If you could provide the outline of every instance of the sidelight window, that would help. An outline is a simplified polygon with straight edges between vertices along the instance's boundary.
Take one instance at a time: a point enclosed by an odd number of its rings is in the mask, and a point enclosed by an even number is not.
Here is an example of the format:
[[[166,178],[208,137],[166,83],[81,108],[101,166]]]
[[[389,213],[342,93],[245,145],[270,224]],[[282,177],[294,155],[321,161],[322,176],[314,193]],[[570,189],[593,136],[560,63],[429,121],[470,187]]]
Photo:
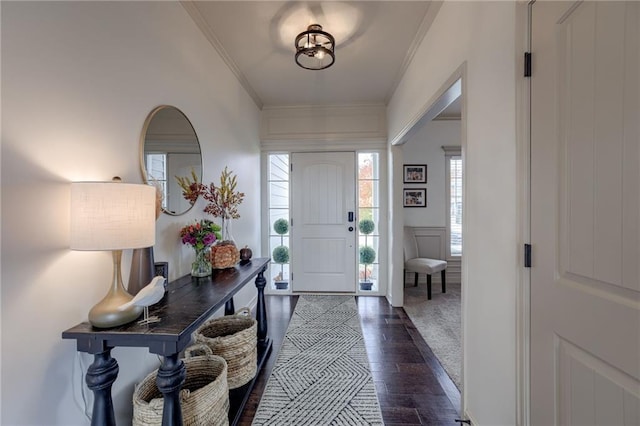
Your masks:
[[[289,240],[290,216],[290,194],[289,190],[290,180],[290,165],[289,154],[269,154],[268,159],[268,198],[269,234],[269,252],[272,259],[270,281],[275,289],[280,290],[289,289],[290,259],[291,254],[289,250],[290,244]]]
[[[377,291],[379,276],[380,242],[380,173],[379,154],[375,152],[359,152],[358,157],[358,224],[365,220],[370,220],[373,224],[373,230],[369,233],[362,232],[359,225],[358,230],[359,248],[357,256],[359,263],[358,275],[361,291]],[[373,252],[375,257],[372,263],[361,263],[362,259],[366,262],[370,259]],[[361,250],[365,250],[365,255],[361,256]]]

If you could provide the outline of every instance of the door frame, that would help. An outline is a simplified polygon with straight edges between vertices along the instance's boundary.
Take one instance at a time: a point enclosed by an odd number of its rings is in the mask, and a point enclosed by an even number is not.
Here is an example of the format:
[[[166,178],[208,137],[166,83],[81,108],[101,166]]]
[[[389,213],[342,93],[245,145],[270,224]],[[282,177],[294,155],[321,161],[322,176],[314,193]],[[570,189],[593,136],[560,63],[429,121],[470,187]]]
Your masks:
[[[406,126],[404,131],[397,135],[389,144],[389,161],[392,172],[390,176],[390,189],[393,206],[402,206],[403,172],[403,153],[402,146],[416,131],[442,111],[452,101],[450,89],[455,90],[456,81],[460,80],[460,86],[461,118],[460,123],[461,153],[463,161],[463,218],[468,204],[466,189],[467,185],[467,179],[465,155],[467,147],[467,92],[466,85],[468,80],[466,60],[458,67],[440,87],[434,95],[423,107],[420,114]],[[393,209],[391,244],[389,246],[389,258],[393,259],[392,267],[389,271],[388,282],[393,283],[389,288],[387,298],[394,307],[402,307],[404,302],[404,281],[403,238],[404,220],[402,208],[398,207]],[[464,252],[465,240],[464,236],[467,231],[467,220],[463,220],[462,230],[463,238],[463,254],[461,258],[460,272],[461,286],[461,354],[462,358],[461,373],[462,389],[459,406],[460,412],[466,415],[465,358],[465,314],[468,301],[465,297],[468,273]],[[458,400],[458,396],[452,393],[447,396],[452,401]],[[448,387],[442,386],[446,393]]]
[[[388,152],[386,140],[372,138],[368,140],[334,141],[305,141],[304,145],[297,141],[279,141],[263,145],[261,155],[261,211],[266,213],[269,207],[268,192],[268,163],[270,154],[286,154],[314,152],[356,152],[356,186],[357,184],[357,155],[362,152],[374,152],[379,154],[380,209],[379,238],[379,248],[388,247],[391,243],[389,221],[390,199],[388,192],[390,178],[388,170]],[[381,249],[378,254],[379,260],[379,273],[378,292],[361,292],[357,284],[354,295],[373,296],[386,296],[390,287],[388,279],[391,262],[387,252]],[[261,220],[261,255],[270,257],[269,246],[269,236],[270,226],[268,214],[263,213]],[[293,294],[291,284],[286,291],[279,290],[275,292],[268,284],[265,288],[265,294],[273,294],[284,295]],[[291,183],[289,187],[291,201]],[[357,273],[359,265],[355,265]],[[360,206],[356,206],[357,211]]]
[[[518,75],[516,82],[516,178],[516,216],[518,221],[517,234],[518,248],[520,252],[518,257],[518,279],[516,285],[516,420],[518,425],[526,426],[530,425],[530,314],[531,310],[530,289],[530,268],[525,267],[525,244],[531,244],[531,223],[530,219],[531,211],[531,110],[530,106],[531,90],[531,79],[524,76],[524,69],[523,62],[516,60],[516,68]],[[516,6],[516,27],[524,29],[516,33],[516,50],[518,54],[517,59],[523,59],[525,52],[531,52],[531,27],[532,7],[536,0],[530,0],[526,2],[519,2]]]

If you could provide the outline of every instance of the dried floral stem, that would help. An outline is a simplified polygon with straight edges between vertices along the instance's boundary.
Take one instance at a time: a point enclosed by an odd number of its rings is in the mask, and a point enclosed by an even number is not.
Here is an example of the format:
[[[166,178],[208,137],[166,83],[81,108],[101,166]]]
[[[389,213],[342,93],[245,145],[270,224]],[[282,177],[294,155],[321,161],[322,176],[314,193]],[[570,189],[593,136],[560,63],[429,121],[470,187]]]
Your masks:
[[[183,191],[183,197],[193,204],[200,195],[209,203],[204,207],[204,212],[223,219],[236,219],[240,217],[238,207],[242,202],[245,195],[243,192],[236,191],[237,185],[237,176],[225,166],[220,177],[220,185],[216,186],[213,182],[207,186],[198,182],[198,178],[193,169],[191,179],[188,177],[175,177]]]
[[[237,178],[226,166],[221,174],[219,187],[212,183],[207,187],[203,185],[202,195],[205,200],[209,202],[203,211],[217,217],[228,219],[236,219],[240,217],[239,213],[237,209],[242,202],[245,194],[236,190],[237,184]]]
[[[182,193],[183,197],[187,200],[193,205],[204,188],[203,184],[199,183],[197,174],[192,167],[191,174],[191,179],[187,176],[184,177],[176,176],[175,177],[179,185],[182,189]]]

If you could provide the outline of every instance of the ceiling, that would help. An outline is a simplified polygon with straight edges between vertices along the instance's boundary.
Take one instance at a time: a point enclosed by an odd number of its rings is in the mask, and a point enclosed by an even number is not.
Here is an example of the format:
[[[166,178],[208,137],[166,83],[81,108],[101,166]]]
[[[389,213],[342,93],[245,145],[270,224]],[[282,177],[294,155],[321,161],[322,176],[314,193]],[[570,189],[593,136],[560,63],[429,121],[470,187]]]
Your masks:
[[[283,1],[183,1],[182,4],[212,44],[216,48],[259,107],[301,105],[386,104],[390,98],[438,9],[438,2],[422,1],[353,1],[305,2]],[[306,70],[296,65],[294,58],[294,38],[312,23],[317,23],[336,38],[335,62],[332,67],[318,71]]]

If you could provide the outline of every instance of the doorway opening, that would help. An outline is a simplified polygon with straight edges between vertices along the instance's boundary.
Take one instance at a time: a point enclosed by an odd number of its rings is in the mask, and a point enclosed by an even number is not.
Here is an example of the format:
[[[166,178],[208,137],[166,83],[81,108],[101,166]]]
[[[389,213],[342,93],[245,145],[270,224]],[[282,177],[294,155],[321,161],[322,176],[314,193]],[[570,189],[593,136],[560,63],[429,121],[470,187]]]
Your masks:
[[[419,257],[446,261],[446,287],[441,285],[441,273],[435,273],[428,279],[427,275],[404,272],[403,307],[421,335],[437,357],[450,379],[461,392],[463,385],[462,315],[463,287],[462,273],[463,251],[464,173],[463,148],[465,122],[463,110],[464,102],[461,76],[444,89],[441,95],[410,130],[403,139],[401,156],[404,170],[413,165],[425,171],[425,177],[417,184],[403,176],[402,193],[424,189],[425,199],[419,208],[402,208],[402,214],[405,230],[403,238],[414,237]],[[432,284],[431,300],[427,297],[428,281]]]

